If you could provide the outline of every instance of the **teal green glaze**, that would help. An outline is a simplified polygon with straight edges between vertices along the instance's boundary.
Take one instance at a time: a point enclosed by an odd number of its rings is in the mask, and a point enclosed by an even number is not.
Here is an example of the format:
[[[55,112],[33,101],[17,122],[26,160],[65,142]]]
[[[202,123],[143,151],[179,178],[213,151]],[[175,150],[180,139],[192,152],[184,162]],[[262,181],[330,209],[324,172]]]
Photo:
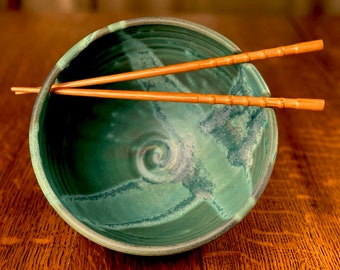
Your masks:
[[[40,184],[49,201],[62,217],[80,232],[92,240],[109,248],[133,254],[156,255],[176,253],[196,247],[220,235],[241,220],[255,204],[269,178],[275,159],[277,143],[277,132],[273,110],[251,107],[134,101],[48,95],[48,88],[53,82],[50,78],[39,96],[33,113],[30,137],[32,160]],[[207,29],[184,21],[169,19],[151,18],[121,22],[99,30],[81,41],[60,60],[50,77],[60,82],[80,79],[237,53],[238,49],[230,41]],[[139,89],[150,91],[194,92],[259,96],[269,94],[267,87],[255,68],[249,64],[244,64],[99,86],[108,89]]]
[[[83,50],[90,45],[92,41],[103,35],[107,34],[111,32],[115,32],[117,30],[122,29],[126,27],[125,22],[126,21],[121,21],[98,30],[90,34],[81,40],[73,47],[56,63],[56,67],[60,70],[62,70],[68,65],[69,61],[70,61]]]

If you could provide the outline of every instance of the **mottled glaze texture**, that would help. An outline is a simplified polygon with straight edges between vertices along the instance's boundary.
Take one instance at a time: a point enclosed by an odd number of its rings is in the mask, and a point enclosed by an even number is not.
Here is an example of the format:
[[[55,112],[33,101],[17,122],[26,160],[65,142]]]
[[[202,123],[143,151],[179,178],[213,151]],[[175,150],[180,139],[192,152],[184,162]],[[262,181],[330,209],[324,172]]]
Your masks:
[[[64,219],[80,232],[92,240],[110,248],[133,254],[156,255],[176,253],[196,247],[220,235],[242,219],[254,205],[266,184],[272,169],[276,153],[277,135],[275,117],[272,110],[252,107],[133,101],[49,95],[48,90],[53,81],[61,82],[226,55],[238,52],[238,48],[226,39],[213,32],[190,23],[176,20],[155,18],[123,22],[104,28],[84,39],[59,61],[44,86],[44,93],[39,95],[32,120],[31,133],[31,148],[33,164],[40,184],[50,202]],[[258,96],[270,94],[267,87],[254,67],[249,64],[238,65],[99,86],[110,89],[142,89],[146,91],[161,91],[194,92]]]

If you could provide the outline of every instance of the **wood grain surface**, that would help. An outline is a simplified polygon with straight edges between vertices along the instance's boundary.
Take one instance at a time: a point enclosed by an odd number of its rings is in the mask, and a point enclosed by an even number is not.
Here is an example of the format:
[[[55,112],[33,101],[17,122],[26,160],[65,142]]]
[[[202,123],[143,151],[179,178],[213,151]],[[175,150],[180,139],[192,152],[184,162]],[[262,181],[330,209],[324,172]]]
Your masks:
[[[41,84],[55,63],[72,45],[92,31],[116,21],[141,16],[141,14],[79,14],[65,15],[12,12],[0,12],[0,50],[1,54],[0,71],[0,269],[244,269],[339,269],[340,231],[340,85],[339,17],[300,18],[272,17],[251,17],[179,14],[170,15],[198,22],[218,31],[232,40],[244,51],[249,51],[323,38],[326,46],[323,52],[263,61],[254,63],[266,81],[274,96],[326,98],[326,109],[322,112],[287,110],[276,109],[279,131],[279,143],[277,159],[271,179],[261,199],[243,221],[221,237],[200,248],[179,255],[160,257],[144,257],[128,255],[106,249],[85,239],[66,224],[49,205],[38,185],[31,165],[28,146],[28,132],[30,117],[35,97],[29,95],[17,96],[10,92],[10,86],[36,86]]]

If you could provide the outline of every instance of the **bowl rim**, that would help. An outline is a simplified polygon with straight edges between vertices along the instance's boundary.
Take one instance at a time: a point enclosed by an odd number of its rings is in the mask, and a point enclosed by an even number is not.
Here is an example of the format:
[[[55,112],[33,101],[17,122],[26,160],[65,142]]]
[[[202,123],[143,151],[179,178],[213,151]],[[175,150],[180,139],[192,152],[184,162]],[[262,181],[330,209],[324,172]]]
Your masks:
[[[179,253],[193,249],[203,245],[217,238],[229,230],[241,220],[253,207],[263,192],[269,180],[275,161],[277,150],[278,133],[275,114],[272,109],[268,109],[268,114],[270,133],[272,140],[269,151],[271,157],[266,159],[267,163],[264,167],[265,174],[261,177],[260,185],[253,192],[247,202],[234,217],[220,227],[202,236],[177,244],[161,246],[139,246],[118,241],[102,235],[93,230],[74,217],[63,205],[54,192],[44,171],[42,159],[40,154],[39,133],[45,103],[48,98],[51,85],[54,84],[59,74],[67,65],[76,56],[93,41],[107,34],[130,27],[146,25],[171,25],[191,30],[202,34],[211,38],[235,53],[239,53],[240,49],[232,42],[227,38],[211,29],[196,23],[186,20],[169,17],[142,17],[117,22],[102,28],[88,35],[77,43],[60,58],[45,80],[37,97],[33,109],[29,132],[29,146],[32,164],[38,182],[42,191],[49,203],[63,220],[79,233],[90,240],[100,245],[113,250],[129,254],[139,255],[154,256],[167,255]],[[269,95],[269,90],[259,72],[250,64],[246,64],[254,76],[265,92]]]

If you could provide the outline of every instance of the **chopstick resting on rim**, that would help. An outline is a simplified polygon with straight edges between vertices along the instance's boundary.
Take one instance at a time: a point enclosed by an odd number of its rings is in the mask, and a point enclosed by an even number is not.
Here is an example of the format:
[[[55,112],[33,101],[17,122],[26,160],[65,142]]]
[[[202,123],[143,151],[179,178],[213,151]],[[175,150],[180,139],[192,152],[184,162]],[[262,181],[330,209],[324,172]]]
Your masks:
[[[209,68],[244,63],[252,61],[285,56],[288,55],[306,53],[323,49],[323,40],[315,40],[313,41],[299,43],[287,46],[283,46],[251,52],[243,53],[221,57],[182,63],[122,73],[56,84],[51,86],[51,92],[57,94],[79,96],[87,96],[107,98],[160,101],[173,102],[200,103],[218,104],[251,106],[289,108],[315,110],[323,110],[325,101],[323,99],[285,98],[260,97],[242,96],[190,93],[151,92],[143,91],[117,90],[89,89],[81,89],[77,87],[93,86],[97,85],[152,77],[194,71]],[[17,94],[36,93],[40,92],[40,87],[13,87],[10,89]]]
[[[209,68],[213,68],[217,67],[250,62],[253,61],[286,56],[289,55],[306,53],[321,50],[323,49],[323,40],[315,40],[313,41],[309,41],[286,46],[282,46],[274,48],[260,50],[256,51],[237,54],[221,57],[182,63],[133,71],[110,75],[97,77],[62,83],[52,85],[51,89],[56,88],[83,87],[109,83],[133,80],[180,73],[194,71]]]
[[[195,103],[220,104],[231,105],[253,106],[266,107],[289,108],[297,109],[314,110],[318,111],[324,109],[325,100],[321,99],[291,98],[278,98],[261,96],[263,97],[243,96],[209,94],[193,93],[173,92],[154,92],[144,91],[122,90],[87,89],[75,88],[63,88],[61,89],[52,89],[51,93],[55,94],[75,96],[82,96],[103,98],[126,99],[132,100],[155,101],[172,102]],[[13,87],[12,91],[19,90],[19,93],[38,93],[40,89],[34,88],[27,88]]]

